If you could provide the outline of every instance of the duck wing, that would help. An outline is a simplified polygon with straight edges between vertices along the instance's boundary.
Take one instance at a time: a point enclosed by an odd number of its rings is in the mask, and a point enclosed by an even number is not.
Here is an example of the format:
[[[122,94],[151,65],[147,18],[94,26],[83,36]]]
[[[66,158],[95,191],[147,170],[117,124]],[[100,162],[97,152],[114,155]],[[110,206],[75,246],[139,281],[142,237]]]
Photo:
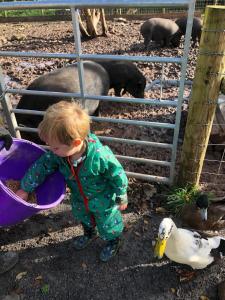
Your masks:
[[[197,253],[201,253],[199,252],[204,251],[203,255],[204,254],[209,254],[213,248],[214,249],[219,248],[221,245],[221,240],[223,244],[224,242],[224,253],[225,251],[225,242],[224,238],[220,236],[208,237],[207,236],[203,234],[199,234],[198,232],[194,231],[186,230],[191,237],[192,241],[192,244],[193,250]],[[194,245],[196,246],[193,247],[193,244]],[[222,251],[222,248],[221,249]]]
[[[204,238],[197,232],[179,228],[176,233],[176,235],[170,240],[169,238],[166,250],[166,254],[170,259],[179,263],[185,264],[190,266],[194,269],[203,269],[214,261],[214,255],[211,254],[212,249],[218,248],[220,245],[221,237]]]
[[[211,204],[208,210],[208,218],[207,222],[210,224],[212,229],[221,228],[225,225],[222,219],[224,218],[225,214],[225,204],[218,204],[215,203]]]
[[[212,213],[220,212],[221,214],[225,214],[225,202],[223,205],[222,203],[220,204],[214,203],[210,205],[209,210],[210,211],[214,212]]]
[[[219,238],[220,238],[219,245],[218,247],[212,249],[210,254],[211,254],[214,259],[214,260],[221,259],[224,255],[225,257],[225,239],[221,237],[216,237]],[[211,239],[215,239],[215,237],[213,238],[209,238]]]
[[[197,210],[196,205],[190,204],[185,204],[184,206],[179,213],[178,217],[179,217],[182,222],[183,225],[187,225],[191,227],[192,228],[198,229],[202,229],[202,225],[201,227],[202,221],[201,216],[199,212],[199,210]]]
[[[225,255],[225,240],[223,237],[219,236],[208,238],[203,237],[203,236],[196,232],[191,232],[193,239],[192,249],[193,251],[189,258],[189,264],[195,269],[201,269],[206,267],[214,261],[220,259],[221,259],[221,257]]]
[[[209,207],[208,210],[208,217],[207,221],[202,220],[199,209],[196,208],[196,205],[191,204],[185,205],[182,209],[179,214],[179,217],[184,225],[188,225],[191,228],[193,228],[197,230],[213,230],[220,229],[225,227],[225,220],[223,223],[222,219],[224,218],[225,214],[225,201],[223,202],[212,202]]]
[[[209,200],[213,203],[216,202],[224,202],[225,205],[225,196],[220,196],[222,197],[214,197]]]

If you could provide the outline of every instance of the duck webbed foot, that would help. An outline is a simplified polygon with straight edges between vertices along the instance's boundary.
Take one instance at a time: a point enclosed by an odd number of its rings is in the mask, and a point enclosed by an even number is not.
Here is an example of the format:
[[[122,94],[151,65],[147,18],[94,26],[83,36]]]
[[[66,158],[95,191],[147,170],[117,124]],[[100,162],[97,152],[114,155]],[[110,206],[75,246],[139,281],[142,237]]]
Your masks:
[[[179,266],[172,266],[175,270],[175,271],[179,276],[179,281],[182,282],[186,282],[191,280],[197,275],[197,271],[192,269],[191,267],[187,266],[185,266],[185,269],[182,265],[181,267]]]

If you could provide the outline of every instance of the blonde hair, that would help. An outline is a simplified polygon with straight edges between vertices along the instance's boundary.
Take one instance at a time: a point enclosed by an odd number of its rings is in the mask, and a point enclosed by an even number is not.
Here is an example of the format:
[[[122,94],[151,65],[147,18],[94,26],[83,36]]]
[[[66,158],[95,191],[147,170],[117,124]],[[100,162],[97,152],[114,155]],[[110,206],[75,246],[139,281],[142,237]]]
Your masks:
[[[40,138],[45,142],[54,141],[67,145],[71,145],[74,140],[78,138],[84,140],[87,136],[90,130],[90,118],[86,112],[78,104],[74,102],[65,101],[61,101],[52,105],[47,109],[43,119],[38,128],[38,133]]]

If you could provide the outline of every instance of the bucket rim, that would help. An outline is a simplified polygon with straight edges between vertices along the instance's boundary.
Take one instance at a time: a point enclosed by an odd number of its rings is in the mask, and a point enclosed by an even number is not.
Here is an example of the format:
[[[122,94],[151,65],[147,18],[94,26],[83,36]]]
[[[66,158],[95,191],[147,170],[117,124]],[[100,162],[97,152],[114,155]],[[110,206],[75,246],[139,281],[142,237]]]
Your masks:
[[[0,186],[3,190],[7,194],[12,197],[15,201],[20,203],[27,207],[32,208],[38,211],[41,210],[46,210],[54,207],[60,203],[64,198],[66,194],[66,187],[65,180],[62,176],[62,180],[64,181],[64,187],[63,187],[61,196],[55,201],[50,204],[42,205],[37,204],[33,203],[30,203],[24,200],[18,196],[10,189],[5,185],[1,179],[0,180]],[[40,150],[44,153],[47,152],[44,148],[37,144],[27,140],[13,137],[13,142],[17,142],[22,144],[24,143],[29,144]],[[58,173],[56,172],[52,174]],[[59,175],[60,174],[59,172],[58,170]]]
[[[42,146],[30,141],[25,139],[17,138],[14,137],[12,138],[14,143],[14,141],[16,142],[29,144],[35,147],[36,148],[40,149],[41,151],[46,152],[46,148],[45,150]]]
[[[13,197],[13,198],[15,201],[20,203],[27,207],[33,208],[37,210],[46,210],[54,207],[60,203],[64,199],[66,192],[66,185],[63,189],[63,191],[60,197],[55,201],[50,204],[45,205],[41,205],[33,203],[30,203],[24,200],[18,196],[13,192],[0,180],[0,186],[9,196]]]

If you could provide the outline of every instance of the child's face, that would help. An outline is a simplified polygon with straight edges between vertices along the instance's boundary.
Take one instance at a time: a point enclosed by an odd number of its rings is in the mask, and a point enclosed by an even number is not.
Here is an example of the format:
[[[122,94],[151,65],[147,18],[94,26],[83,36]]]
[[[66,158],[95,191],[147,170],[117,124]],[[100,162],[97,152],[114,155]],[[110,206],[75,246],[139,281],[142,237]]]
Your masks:
[[[80,152],[82,148],[83,144],[83,141],[80,141],[80,143],[76,143],[76,141],[69,146],[70,145],[63,144],[59,142],[54,141],[49,141],[47,144],[50,148],[51,151],[58,156],[63,157],[68,157]]]

